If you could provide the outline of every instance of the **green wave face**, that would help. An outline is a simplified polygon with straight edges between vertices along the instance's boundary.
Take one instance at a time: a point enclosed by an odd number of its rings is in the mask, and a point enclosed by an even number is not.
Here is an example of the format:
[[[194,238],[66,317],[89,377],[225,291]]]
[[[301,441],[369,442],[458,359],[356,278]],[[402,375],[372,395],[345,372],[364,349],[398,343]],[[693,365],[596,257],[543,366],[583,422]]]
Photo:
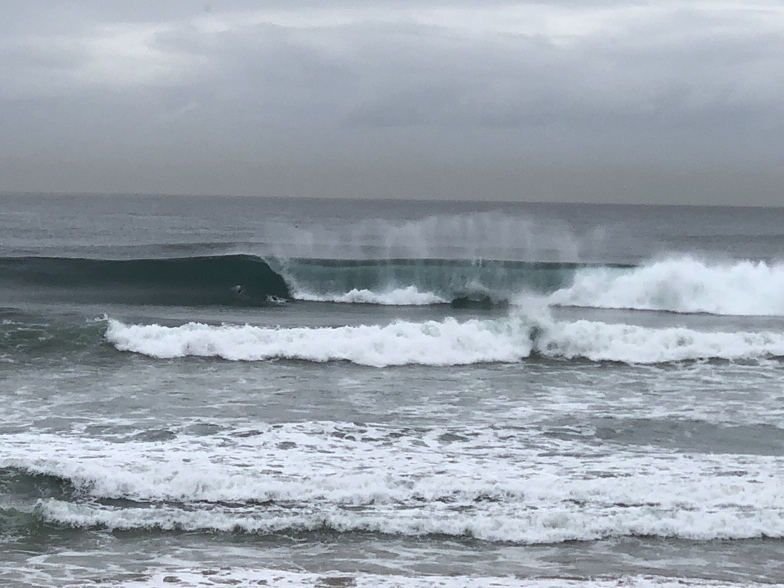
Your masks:
[[[160,259],[112,260],[32,257],[0,259],[0,288],[8,295],[23,295],[26,299],[83,302],[108,302],[144,305],[168,305],[189,306],[222,305],[259,306],[269,303],[270,297],[289,298],[290,292],[285,280],[260,258],[244,255],[219,256]]]

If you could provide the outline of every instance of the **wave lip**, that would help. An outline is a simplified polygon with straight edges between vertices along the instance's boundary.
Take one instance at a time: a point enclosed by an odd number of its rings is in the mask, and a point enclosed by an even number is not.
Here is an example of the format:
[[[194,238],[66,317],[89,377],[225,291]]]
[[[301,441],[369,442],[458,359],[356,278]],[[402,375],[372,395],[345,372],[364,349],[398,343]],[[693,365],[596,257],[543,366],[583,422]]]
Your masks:
[[[650,263],[628,271],[615,268],[583,268],[577,272],[572,285],[554,292],[549,298],[550,303],[567,306],[663,311],[682,313],[705,313],[721,315],[760,316],[784,316],[784,264],[768,264],[764,262],[743,261],[732,263],[710,263],[687,257],[681,257]]]

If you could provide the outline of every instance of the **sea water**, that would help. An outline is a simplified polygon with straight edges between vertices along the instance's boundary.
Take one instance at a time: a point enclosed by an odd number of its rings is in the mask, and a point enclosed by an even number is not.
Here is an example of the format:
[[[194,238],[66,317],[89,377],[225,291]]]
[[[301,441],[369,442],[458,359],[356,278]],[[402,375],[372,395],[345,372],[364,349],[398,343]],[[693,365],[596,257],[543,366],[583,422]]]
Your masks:
[[[0,198],[0,582],[17,586],[501,586],[744,586],[784,582],[784,209],[313,200],[217,197],[8,195]]]

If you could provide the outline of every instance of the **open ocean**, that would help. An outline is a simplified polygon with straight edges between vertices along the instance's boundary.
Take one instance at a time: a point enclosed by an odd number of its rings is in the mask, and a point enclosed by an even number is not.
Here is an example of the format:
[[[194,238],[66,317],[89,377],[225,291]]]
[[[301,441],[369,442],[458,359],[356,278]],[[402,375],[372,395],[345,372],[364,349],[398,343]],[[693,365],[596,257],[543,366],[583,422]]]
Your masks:
[[[207,197],[0,195],[0,584],[12,586],[139,586],[575,587],[747,586],[784,582],[784,209],[313,200]]]

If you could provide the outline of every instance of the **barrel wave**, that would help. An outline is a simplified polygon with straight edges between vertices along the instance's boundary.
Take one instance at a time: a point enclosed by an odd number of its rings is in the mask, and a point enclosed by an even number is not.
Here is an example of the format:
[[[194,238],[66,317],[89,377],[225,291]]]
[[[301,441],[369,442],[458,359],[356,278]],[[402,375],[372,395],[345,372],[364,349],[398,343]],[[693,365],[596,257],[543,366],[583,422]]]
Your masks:
[[[280,299],[296,299],[305,301],[402,306],[452,303],[455,308],[504,306],[521,292],[549,293],[570,285],[577,271],[588,266],[574,263],[524,262],[496,260],[400,259],[267,259],[247,254],[145,259],[95,259],[40,257],[14,257],[0,259],[0,287],[12,301],[14,295],[29,300],[191,306],[221,305],[240,306],[263,306]]]
[[[263,258],[248,254],[134,259],[97,259],[41,257],[0,257],[0,294],[11,309],[20,301],[129,304],[134,305],[260,307],[288,300],[328,303],[403,306],[451,305],[455,309],[488,309],[528,303],[532,294],[552,306],[656,311],[670,313],[748,316],[784,316],[784,264],[743,260],[728,262],[700,260],[683,256],[647,262],[637,266],[567,262],[530,262],[499,260],[407,259],[301,259]]]

